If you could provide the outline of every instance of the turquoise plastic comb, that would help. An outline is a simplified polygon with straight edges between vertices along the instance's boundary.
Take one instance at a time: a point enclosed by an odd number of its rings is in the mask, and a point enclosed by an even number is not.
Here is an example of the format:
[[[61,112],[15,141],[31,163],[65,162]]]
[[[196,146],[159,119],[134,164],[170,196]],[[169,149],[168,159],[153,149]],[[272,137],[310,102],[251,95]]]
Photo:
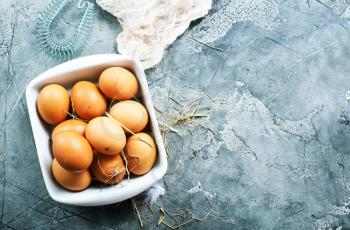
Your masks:
[[[64,30],[67,28],[59,28],[59,22],[63,22],[62,21],[63,14],[67,12],[70,6],[72,6],[73,0],[53,0],[50,4],[40,15],[37,22],[34,32],[39,42],[41,47],[49,54],[53,56],[59,56],[65,58],[69,58],[81,52],[87,40],[89,33],[92,28],[95,16],[94,4],[86,1],[80,0],[77,5],[78,10],[85,9],[80,21],[76,29],[71,36],[67,37]],[[58,38],[54,36],[54,32],[57,32],[57,27],[60,31],[62,35]]]

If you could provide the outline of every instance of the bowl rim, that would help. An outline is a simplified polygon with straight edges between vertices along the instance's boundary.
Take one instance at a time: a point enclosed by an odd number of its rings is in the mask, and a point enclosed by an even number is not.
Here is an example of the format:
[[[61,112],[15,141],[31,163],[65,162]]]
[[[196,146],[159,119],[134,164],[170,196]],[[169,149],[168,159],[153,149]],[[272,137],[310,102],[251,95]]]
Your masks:
[[[145,74],[141,63],[129,56],[117,54],[97,54],[76,58],[55,66],[40,74],[29,82],[26,88],[26,102],[31,126],[34,140],[41,170],[45,185],[49,195],[54,200],[61,203],[80,206],[96,206],[110,204],[122,201],[141,193],[150,187],[164,176],[167,170],[168,165],[166,152],[160,131],[159,126]],[[41,147],[43,144],[42,139],[37,130],[38,126],[44,126],[44,122],[41,120],[36,107],[36,96],[40,89],[37,87],[44,81],[56,78],[60,75],[68,74],[74,71],[81,71],[86,69],[103,65],[115,62],[126,62],[131,63],[133,71],[139,82],[140,89],[144,100],[144,104],[148,111],[149,115],[149,121],[151,124],[151,131],[157,146],[157,167],[153,167],[147,174],[133,179],[135,183],[138,182],[139,189],[130,189],[130,182],[125,179],[117,185],[113,186],[108,186],[98,190],[103,191],[111,196],[107,197],[102,195],[94,198],[89,197],[85,194],[84,200],[76,195],[92,188],[88,188],[81,192],[72,192],[60,187],[53,179],[51,175],[51,167],[49,174],[46,163],[47,159],[44,159],[43,151]],[[60,195],[54,190],[58,188],[64,192],[65,196]],[[80,80],[72,80],[71,83],[79,81]],[[52,156],[52,152],[47,153]],[[71,193],[71,197],[66,195]],[[118,65],[109,65],[113,67]],[[99,78],[98,75],[94,77]]]

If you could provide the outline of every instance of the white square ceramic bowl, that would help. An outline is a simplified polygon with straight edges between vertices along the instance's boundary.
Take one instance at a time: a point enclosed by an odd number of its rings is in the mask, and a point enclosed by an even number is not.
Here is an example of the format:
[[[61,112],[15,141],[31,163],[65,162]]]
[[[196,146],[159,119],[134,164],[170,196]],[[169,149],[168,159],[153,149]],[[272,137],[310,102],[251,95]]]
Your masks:
[[[148,86],[143,69],[140,63],[129,57],[121,55],[111,54],[102,54],[78,58],[64,63],[52,68],[38,76],[29,83],[26,90],[26,97],[28,110],[35,143],[42,173],[47,190],[52,199],[58,202],[72,205],[85,206],[94,206],[110,204],[122,201],[132,197],[144,191],[157,181],[163,177],[167,169],[167,159],[163,141],[161,135],[157,121]],[[42,87],[50,83],[57,83],[62,85],[69,89],[76,82],[82,80],[89,80],[96,81],[100,73],[105,69],[114,66],[124,67],[134,72],[139,82],[141,93],[143,97],[144,103],[149,113],[149,120],[153,136],[157,145],[157,159],[151,171],[142,176],[131,178],[129,182],[126,178],[119,185],[100,187],[90,187],[83,191],[79,192],[72,192],[62,188],[55,182],[51,172],[51,164],[53,157],[51,149],[50,138],[51,134],[46,125],[41,120],[37,111],[36,103],[38,94]]]

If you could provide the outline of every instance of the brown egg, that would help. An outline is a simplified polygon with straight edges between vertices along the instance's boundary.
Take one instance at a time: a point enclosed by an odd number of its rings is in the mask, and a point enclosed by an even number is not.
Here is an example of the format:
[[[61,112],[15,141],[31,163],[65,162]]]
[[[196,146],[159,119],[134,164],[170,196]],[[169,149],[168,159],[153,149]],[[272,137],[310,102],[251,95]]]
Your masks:
[[[41,117],[47,124],[55,125],[65,120],[69,111],[70,103],[70,99],[67,90],[63,87],[57,84],[50,84],[42,88],[38,96],[37,103],[38,110]]]
[[[156,148],[155,143],[152,137],[145,133],[137,133],[129,138],[126,143],[125,152],[129,171],[136,175],[142,175],[147,173],[152,167],[155,161],[156,157]]]
[[[87,139],[94,149],[100,153],[111,155],[119,154],[124,147],[126,142],[126,137],[124,132],[120,125],[116,121],[111,118],[102,116],[104,117],[98,117],[91,120],[88,124],[85,133]]]
[[[125,100],[133,98],[137,94],[138,88],[138,82],[135,76],[131,72],[124,68],[120,67],[110,67],[102,72],[99,79],[99,86],[103,94],[112,99],[121,100]]]
[[[78,171],[86,169],[91,165],[93,158],[93,154],[92,149],[89,143],[83,136],[76,132],[72,131],[61,131],[54,136],[52,146],[54,156],[61,166],[68,170],[74,171]]]
[[[124,126],[127,128],[125,131],[128,129],[135,133],[142,131],[146,126],[148,122],[148,114],[146,109],[143,105],[138,102],[130,100],[125,100],[127,101],[122,101],[112,106],[110,110],[110,114],[118,121]]]
[[[83,190],[88,187],[91,181],[91,176],[89,170],[84,170],[80,172],[77,172],[69,171],[64,168],[60,165],[56,159],[54,159],[52,163],[52,172],[54,177],[58,184],[59,184],[63,187],[69,190],[75,191],[79,191]]]
[[[85,135],[85,131],[87,124],[87,123],[80,120],[69,119],[71,120],[66,120],[62,122],[55,127],[52,132],[52,138],[58,133],[62,131],[74,131],[78,133],[83,136]]]
[[[75,113],[81,118],[89,120],[96,117],[103,115],[106,111],[107,104],[105,99],[95,84],[87,81],[80,81],[74,85],[71,92],[72,104],[74,108]]]
[[[91,171],[94,176],[97,179],[101,182],[107,184],[116,184],[123,180],[126,170],[122,159],[120,155],[119,154],[115,155],[109,155],[99,154],[94,160],[91,166]]]

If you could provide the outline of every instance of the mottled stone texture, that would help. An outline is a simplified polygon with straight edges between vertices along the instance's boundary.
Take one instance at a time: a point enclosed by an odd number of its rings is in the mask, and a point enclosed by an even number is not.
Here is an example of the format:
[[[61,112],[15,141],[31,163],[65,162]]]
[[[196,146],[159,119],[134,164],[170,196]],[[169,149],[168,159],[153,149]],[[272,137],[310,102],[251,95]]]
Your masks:
[[[192,215],[198,218],[184,224],[181,228],[194,229],[350,229],[350,154],[350,90],[349,72],[350,42],[349,1],[345,0],[248,0],[217,0],[207,19],[195,21],[188,31],[167,50],[163,60],[159,66],[146,71],[166,143],[169,157],[169,168],[164,180],[166,195],[161,198],[151,212],[140,196],[139,208],[145,229],[155,229],[160,215],[160,206],[170,213],[186,215],[183,220],[177,215],[178,222],[174,223],[170,216],[166,214],[165,223],[176,226],[191,219]],[[28,82],[40,73],[62,61],[46,55],[38,46],[32,33],[36,18],[46,3],[42,1],[4,0],[0,2],[0,229],[137,229],[139,226],[130,201],[102,207],[74,207],[59,204],[51,200],[46,191],[39,167],[27,112],[24,91]],[[116,19],[99,9],[93,33],[81,55],[115,52],[114,39],[121,30]],[[204,45],[197,41],[206,42],[222,51]],[[164,223],[157,228],[167,228]],[[69,23],[76,23],[76,18]]]

